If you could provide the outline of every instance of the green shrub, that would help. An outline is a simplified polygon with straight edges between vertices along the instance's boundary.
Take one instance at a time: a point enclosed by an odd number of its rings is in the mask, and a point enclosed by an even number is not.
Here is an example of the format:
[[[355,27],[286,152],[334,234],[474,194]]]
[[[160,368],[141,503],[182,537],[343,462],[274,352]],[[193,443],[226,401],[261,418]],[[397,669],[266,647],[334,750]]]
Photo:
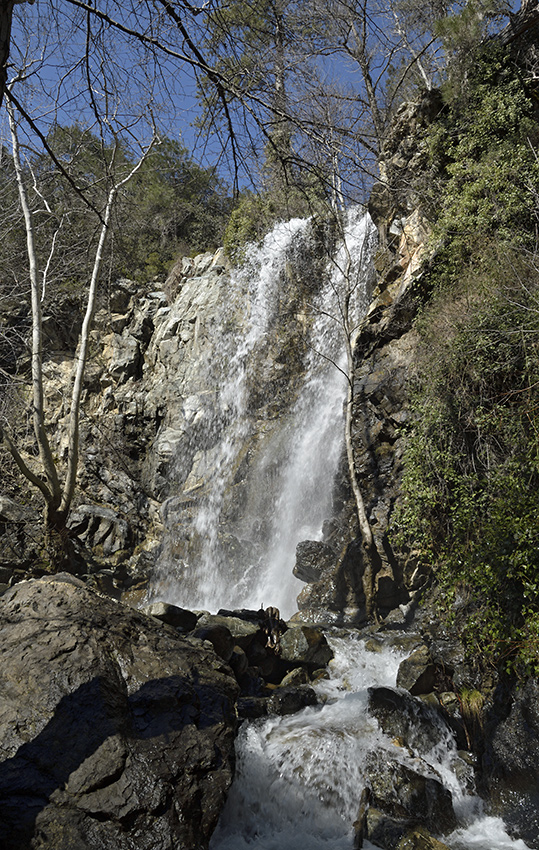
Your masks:
[[[539,646],[537,639],[539,620],[539,259],[515,249],[501,249],[491,243],[483,247],[482,272],[473,269],[448,291],[438,293],[417,324],[422,340],[413,395],[414,423],[410,430],[404,462],[403,495],[393,534],[398,543],[423,552],[423,559],[432,564],[447,598],[446,616],[457,617],[464,593],[467,601],[462,625],[469,647],[520,671],[539,669]]]

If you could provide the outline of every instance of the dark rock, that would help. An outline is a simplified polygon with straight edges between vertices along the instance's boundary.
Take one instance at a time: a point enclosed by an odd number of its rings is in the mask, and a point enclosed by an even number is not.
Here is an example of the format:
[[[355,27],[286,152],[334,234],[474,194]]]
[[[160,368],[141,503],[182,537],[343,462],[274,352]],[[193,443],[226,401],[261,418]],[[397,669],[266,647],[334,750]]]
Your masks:
[[[391,817],[404,818],[441,833],[449,832],[456,828],[457,823],[453,808],[451,793],[427,765],[423,762],[423,773],[396,760],[388,760],[386,753],[372,753],[366,764],[372,803]]]
[[[257,719],[266,715],[267,713],[267,697],[243,696],[237,700],[237,709],[238,717],[245,719]]]
[[[162,602],[155,602],[141,608],[142,612],[159,620],[184,632],[189,632],[196,628],[198,618],[197,615],[190,611],[168,603]]]
[[[234,639],[229,631],[225,626],[218,624],[212,624],[199,627],[193,631],[192,636],[198,639],[208,641],[212,644],[217,655],[228,663],[232,656],[234,649]]]
[[[366,831],[369,841],[386,850],[450,850],[447,846],[433,837],[426,829],[420,826],[412,826],[408,820],[391,818],[374,808],[369,808],[366,817]]]
[[[510,709],[506,717],[500,715],[506,700],[502,698],[500,706],[495,706],[485,730],[485,749],[482,766],[485,785],[495,813],[502,817],[510,831],[522,839],[532,848],[539,848],[539,679],[531,678],[516,690],[511,700]]]
[[[280,655],[283,660],[292,664],[307,665],[313,670],[319,667],[324,666],[333,658],[333,652],[321,630],[307,626],[296,626],[287,630],[282,636],[280,642]]]
[[[336,555],[332,549],[320,541],[303,541],[298,544],[296,548],[296,559],[293,571],[294,575],[303,582],[313,582],[320,579],[322,572],[332,566],[336,560]]]
[[[262,609],[255,610],[251,609],[239,609],[233,610],[223,609],[219,609],[216,616],[239,619],[259,624],[264,613]]]
[[[407,692],[384,687],[369,688],[369,709],[378,721],[383,731],[392,738],[401,738],[405,745],[421,754],[426,754],[436,746],[447,741],[452,732],[446,720],[435,710]]]
[[[413,695],[418,695],[428,693],[432,691],[435,683],[436,675],[436,668],[432,661],[428,647],[424,645],[415,650],[411,655],[400,664],[397,677],[397,686],[406,689]]]
[[[217,625],[226,627],[234,639],[234,644],[246,651],[256,637],[263,641],[262,631],[259,622],[248,619],[243,619],[236,616],[229,616],[213,615],[205,613],[200,618],[198,622],[199,626]]]
[[[239,646],[234,646],[231,657],[229,658],[228,662],[234,673],[237,678],[245,673],[249,665],[247,657],[244,651]]]
[[[118,551],[126,549],[131,539],[131,531],[127,522],[123,519],[112,509],[94,505],[80,505],[71,515],[69,521],[70,533],[84,543],[88,548],[96,550],[96,554],[109,556]]]
[[[0,803],[2,811],[0,842],[3,850],[97,848],[101,850],[164,850],[172,847],[206,848],[232,780],[235,719],[233,706],[238,687],[214,653],[125,606],[98,596],[71,578],[23,582],[5,594],[0,605]]]
[[[468,729],[463,716],[462,705],[461,699],[453,692],[441,692],[436,694],[435,699],[435,707],[437,711],[441,713],[444,718],[453,732],[458,749],[463,751],[471,748],[473,744],[473,725],[469,724],[472,728]]]
[[[376,579],[375,597],[377,609],[382,616],[398,606],[407,599],[403,594],[403,589],[399,585],[392,574],[377,574]]]
[[[317,697],[314,689],[306,685],[277,688],[267,700],[267,714],[287,715],[295,713],[305,707],[317,705]]]
[[[265,685],[264,681],[260,675],[260,671],[256,668],[248,667],[246,671],[237,677],[238,683],[240,687],[242,696],[252,696],[257,697],[261,696]]]
[[[362,581],[365,563],[363,548],[359,541],[355,540],[347,545],[336,563],[324,570],[319,580],[307,585],[301,592],[297,600],[299,612],[295,619],[304,622],[324,623],[334,625],[360,625],[366,622],[365,600]]]

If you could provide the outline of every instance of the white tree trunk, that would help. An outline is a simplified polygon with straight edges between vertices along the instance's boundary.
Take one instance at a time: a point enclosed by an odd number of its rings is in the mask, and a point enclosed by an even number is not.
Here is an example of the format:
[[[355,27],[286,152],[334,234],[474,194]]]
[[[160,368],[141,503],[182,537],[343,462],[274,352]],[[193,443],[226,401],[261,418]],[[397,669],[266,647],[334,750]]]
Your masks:
[[[131,171],[124,179],[113,185],[109,192],[102,223],[99,241],[97,246],[89,288],[87,305],[79,339],[78,354],[72,393],[68,431],[68,459],[66,475],[60,506],[60,511],[67,516],[75,491],[79,457],[80,410],[84,373],[88,357],[89,337],[96,303],[97,287],[107,237],[109,232],[111,215],[116,197],[120,188],[129,182],[142,165],[157,140],[155,135],[150,144]]]
[[[35,243],[35,234],[33,218],[27,195],[21,161],[17,128],[12,105],[9,101],[7,104],[15,170],[20,201],[25,223],[31,292],[32,328],[32,356],[31,360],[33,411],[33,426],[43,472],[45,473],[47,488],[40,488],[48,504],[55,508],[59,506],[61,493],[60,485],[45,427],[43,385],[42,354],[42,314]]]

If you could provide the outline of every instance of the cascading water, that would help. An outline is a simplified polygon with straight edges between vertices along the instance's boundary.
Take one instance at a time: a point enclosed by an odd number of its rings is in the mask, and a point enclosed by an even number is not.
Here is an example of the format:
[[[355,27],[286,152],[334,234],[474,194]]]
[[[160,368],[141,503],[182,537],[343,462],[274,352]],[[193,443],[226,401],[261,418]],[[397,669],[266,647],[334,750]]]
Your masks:
[[[377,722],[368,712],[368,688],[374,686],[394,687],[399,663],[408,653],[380,643],[373,648],[356,633],[346,638],[338,637],[329,638],[336,657],[330,664],[331,679],[315,686],[326,703],[288,717],[275,717],[244,724],[238,737],[236,777],[217,829],[210,844],[210,850],[296,850],[305,846],[311,850],[352,850],[354,843],[354,824],[358,819],[361,791],[365,786],[365,764],[372,753],[390,762],[396,760],[414,768],[418,760],[380,731]],[[529,850],[524,842],[509,838],[500,819],[483,815],[481,800],[466,789],[455,773],[455,762],[459,762],[453,738],[448,735],[443,742],[420,759],[451,791],[454,807],[460,827],[442,841],[453,850]],[[366,850],[379,850],[366,839],[361,846]]]
[[[346,369],[345,344],[365,310],[370,269],[368,248],[374,238],[372,223],[358,210],[349,215],[341,242],[328,261],[303,274],[300,296],[294,295],[297,280],[290,280],[290,267],[302,263],[312,249],[310,222],[298,220],[277,226],[260,247],[251,247],[242,268],[232,274],[226,291],[221,294],[218,326],[210,327],[209,344],[197,363],[190,393],[184,400],[186,458],[178,457],[180,494],[169,499],[164,512],[168,522],[167,545],[153,587],[153,596],[190,608],[258,608],[261,603],[276,605],[286,617],[293,612],[295,597],[302,584],[291,574],[297,542],[320,537],[323,521],[331,515],[332,484],[342,446]],[[377,651],[357,632],[329,637],[335,654],[330,679],[315,685],[324,703],[287,717],[270,717],[242,725],[237,742],[237,773],[210,850],[351,850],[357,843],[353,827],[359,816],[361,790],[368,784],[367,763],[373,757],[431,771],[450,791],[460,827],[442,840],[452,850],[528,850],[523,841],[509,838],[500,820],[483,816],[480,799],[470,793],[454,768],[459,760],[451,737],[417,759],[383,734],[368,709],[369,686],[394,686],[399,662],[407,655],[381,635],[370,638]],[[284,376],[293,383],[285,400],[279,398]],[[288,360],[295,357],[298,362],[288,370]],[[366,840],[364,850],[378,850]]]
[[[318,279],[303,286],[302,297],[286,295],[289,266],[302,263],[314,251],[310,221],[297,219],[275,227],[260,246],[250,246],[244,264],[232,274],[207,368],[206,385],[217,386],[204,423],[196,432],[199,479],[205,479],[200,494],[193,488],[189,522],[178,522],[178,511],[168,511],[173,520],[170,537],[185,536],[181,557],[172,556],[168,545],[153,584],[152,596],[192,608],[259,608],[260,604],[277,606],[285,617],[295,612],[295,599],[303,585],[292,573],[297,542],[320,538],[324,520],[331,515],[332,488],[343,440],[343,401],[346,391],[345,335],[366,309],[374,228],[368,216],[358,209],[350,213],[337,251],[320,264]],[[263,400],[270,411],[261,414],[260,393],[271,393],[275,371],[287,367],[279,361],[279,344],[286,348],[286,356],[299,359],[289,406],[274,413],[270,397]],[[179,511],[185,510],[185,500],[179,500]],[[183,495],[190,495],[188,479]],[[305,277],[318,277],[307,271]]]

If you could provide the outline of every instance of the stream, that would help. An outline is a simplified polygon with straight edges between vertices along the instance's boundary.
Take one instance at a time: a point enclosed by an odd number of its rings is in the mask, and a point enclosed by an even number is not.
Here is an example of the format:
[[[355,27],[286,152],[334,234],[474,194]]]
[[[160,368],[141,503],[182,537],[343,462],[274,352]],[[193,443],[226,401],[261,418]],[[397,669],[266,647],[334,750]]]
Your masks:
[[[323,706],[307,708],[293,715],[243,723],[237,742],[237,773],[228,801],[210,845],[211,850],[354,850],[354,823],[357,819],[361,792],[365,785],[365,764],[370,754],[384,752],[389,759],[411,764],[418,761],[383,734],[368,710],[368,687],[394,687],[399,664],[410,653],[398,648],[398,635],[393,634],[389,642],[369,636],[365,639],[353,632],[347,637],[328,637],[335,656],[329,667],[331,677],[315,686]],[[524,842],[509,838],[501,819],[484,815],[482,801],[458,779],[454,768],[463,765],[457,754],[453,738],[448,735],[443,743],[420,757],[440,777],[451,792],[459,826],[453,833],[440,839],[453,850],[529,850]],[[366,839],[361,846],[366,850],[380,850]]]

